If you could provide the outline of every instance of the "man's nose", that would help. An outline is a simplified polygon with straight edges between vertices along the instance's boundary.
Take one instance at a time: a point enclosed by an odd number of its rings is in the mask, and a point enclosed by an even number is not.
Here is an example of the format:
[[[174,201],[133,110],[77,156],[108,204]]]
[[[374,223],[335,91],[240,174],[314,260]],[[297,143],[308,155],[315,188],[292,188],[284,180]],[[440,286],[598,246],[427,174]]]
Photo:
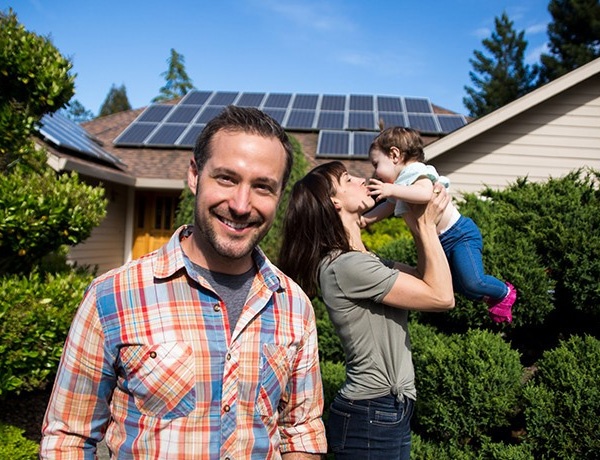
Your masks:
[[[229,207],[235,214],[240,215],[248,214],[251,208],[250,201],[250,189],[248,186],[240,185],[236,187],[229,201]]]

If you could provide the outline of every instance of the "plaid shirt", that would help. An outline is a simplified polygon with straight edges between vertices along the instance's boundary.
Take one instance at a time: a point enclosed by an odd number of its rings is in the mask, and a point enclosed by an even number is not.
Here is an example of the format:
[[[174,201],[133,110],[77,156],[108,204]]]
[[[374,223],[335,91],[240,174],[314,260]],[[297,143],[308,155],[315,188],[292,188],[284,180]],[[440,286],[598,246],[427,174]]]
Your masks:
[[[95,279],[88,289],[74,319],[67,339],[44,423],[40,454],[43,459],[95,459],[96,444],[104,437],[115,459],[276,459],[286,452],[325,453],[326,449],[325,433],[321,418],[323,399],[314,313],[309,300],[297,285],[270,263],[258,248],[252,255],[258,269],[239,321],[231,335],[225,306],[204,278],[193,279],[186,270],[179,237],[181,228],[163,248]]]

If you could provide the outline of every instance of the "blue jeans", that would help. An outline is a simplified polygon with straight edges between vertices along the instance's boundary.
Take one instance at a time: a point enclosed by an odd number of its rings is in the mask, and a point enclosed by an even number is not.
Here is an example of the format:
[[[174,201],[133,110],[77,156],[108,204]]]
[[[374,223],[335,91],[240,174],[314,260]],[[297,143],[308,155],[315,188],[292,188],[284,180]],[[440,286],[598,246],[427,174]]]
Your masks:
[[[392,395],[366,400],[350,400],[343,397],[338,394],[331,405],[327,427],[327,433],[329,449],[333,452],[336,460],[390,460],[409,460],[410,456],[411,439],[410,422],[414,408],[414,402],[408,398],[404,397],[401,403]]]
[[[463,216],[449,229],[443,233],[439,237],[450,266],[454,290],[470,299],[479,300],[486,296],[492,299],[501,299],[508,294],[508,288],[505,283],[492,276],[485,274],[482,260],[483,240],[479,229],[472,219]]]

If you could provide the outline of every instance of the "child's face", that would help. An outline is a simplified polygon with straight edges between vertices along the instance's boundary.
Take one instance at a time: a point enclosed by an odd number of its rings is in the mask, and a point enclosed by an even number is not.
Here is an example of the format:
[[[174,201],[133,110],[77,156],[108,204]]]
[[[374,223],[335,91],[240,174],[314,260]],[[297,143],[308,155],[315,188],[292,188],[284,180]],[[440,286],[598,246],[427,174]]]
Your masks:
[[[400,172],[401,168],[398,162],[384,152],[378,149],[375,149],[370,152],[370,159],[375,171],[374,176],[380,180],[387,183],[393,183]]]

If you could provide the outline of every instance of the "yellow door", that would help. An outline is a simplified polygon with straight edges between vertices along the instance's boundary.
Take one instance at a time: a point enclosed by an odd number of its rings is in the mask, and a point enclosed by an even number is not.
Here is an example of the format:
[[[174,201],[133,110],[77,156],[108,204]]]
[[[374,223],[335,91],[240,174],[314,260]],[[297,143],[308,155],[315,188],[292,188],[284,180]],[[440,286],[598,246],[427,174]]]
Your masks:
[[[159,248],[165,244],[172,235],[174,218],[179,198],[179,193],[152,192],[136,192],[135,204],[136,203],[135,215],[134,238],[132,253],[132,257],[135,259]]]

